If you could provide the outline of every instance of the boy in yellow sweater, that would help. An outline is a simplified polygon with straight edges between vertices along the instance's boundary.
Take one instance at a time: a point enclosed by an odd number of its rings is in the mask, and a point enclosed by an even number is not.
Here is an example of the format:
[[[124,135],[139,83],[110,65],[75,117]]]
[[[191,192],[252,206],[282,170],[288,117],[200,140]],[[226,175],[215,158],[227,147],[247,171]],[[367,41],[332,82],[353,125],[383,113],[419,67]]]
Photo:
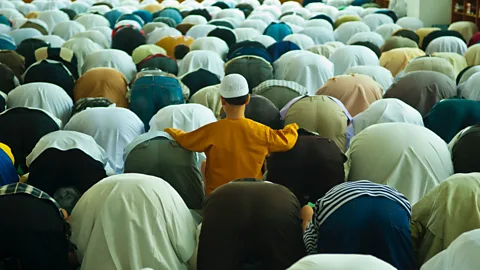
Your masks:
[[[298,126],[294,124],[287,125],[283,130],[274,130],[264,125],[245,118],[245,107],[250,102],[249,88],[246,79],[238,74],[230,74],[224,78],[220,86],[220,92],[223,108],[227,118],[204,126],[194,131],[187,133],[177,129],[169,128],[165,129],[182,147],[195,152],[205,152],[207,157],[205,170],[206,180],[206,191],[207,195],[220,186],[233,180],[244,178],[252,178],[263,179],[261,170],[267,155],[271,152],[289,151],[295,145],[298,135]]]

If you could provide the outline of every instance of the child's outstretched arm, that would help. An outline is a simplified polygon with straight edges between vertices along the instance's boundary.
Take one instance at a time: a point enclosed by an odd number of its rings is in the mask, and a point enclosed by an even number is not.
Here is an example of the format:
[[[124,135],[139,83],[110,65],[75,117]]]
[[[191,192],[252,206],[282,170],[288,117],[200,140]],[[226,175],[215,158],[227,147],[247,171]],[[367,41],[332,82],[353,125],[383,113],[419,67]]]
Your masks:
[[[188,133],[178,129],[170,128],[166,128],[164,131],[171,135],[182,147],[193,152],[205,152],[210,145],[210,139],[208,135],[207,128],[208,125]]]
[[[287,151],[294,147],[298,137],[298,125],[296,123],[287,125],[284,129],[280,130],[276,130],[270,129],[267,134],[268,148],[269,152],[280,152]]]

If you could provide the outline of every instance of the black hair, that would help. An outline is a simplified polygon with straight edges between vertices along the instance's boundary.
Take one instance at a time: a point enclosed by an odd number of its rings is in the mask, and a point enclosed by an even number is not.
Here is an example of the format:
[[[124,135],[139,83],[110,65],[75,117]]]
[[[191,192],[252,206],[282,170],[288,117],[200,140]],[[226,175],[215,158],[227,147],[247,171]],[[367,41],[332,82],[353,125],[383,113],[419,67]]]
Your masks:
[[[234,98],[224,98],[227,103],[231,105],[239,106],[244,105],[247,103],[249,96],[249,94],[247,94],[247,95]]]
[[[350,45],[352,45],[363,46],[368,48],[376,54],[379,59],[380,57],[382,52],[381,52],[380,48],[379,48],[374,44],[370,42],[362,41],[360,42],[356,42]]]
[[[188,54],[190,52],[190,48],[187,46],[183,44],[179,44],[181,45],[177,45],[174,49],[174,55],[176,59],[183,59],[187,53]]]
[[[61,206],[61,208],[65,209],[69,215],[70,215],[73,209],[79,200],[81,196],[81,194],[76,188],[72,187],[61,187],[55,191],[54,198],[57,203]]]

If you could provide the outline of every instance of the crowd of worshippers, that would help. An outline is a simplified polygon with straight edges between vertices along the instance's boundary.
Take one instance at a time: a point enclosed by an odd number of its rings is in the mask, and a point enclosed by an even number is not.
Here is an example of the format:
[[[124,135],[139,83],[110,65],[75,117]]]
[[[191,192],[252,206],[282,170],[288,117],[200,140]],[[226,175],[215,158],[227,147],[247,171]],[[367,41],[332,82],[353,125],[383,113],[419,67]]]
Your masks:
[[[0,270],[287,270],[479,270],[480,258],[480,162],[475,158],[480,148],[480,32],[474,22],[454,22],[447,28],[426,27],[418,18],[407,17],[405,0],[390,1],[390,10],[366,0],[307,0],[300,2],[272,0],[177,1],[135,0],[37,0],[31,1],[0,0]]]

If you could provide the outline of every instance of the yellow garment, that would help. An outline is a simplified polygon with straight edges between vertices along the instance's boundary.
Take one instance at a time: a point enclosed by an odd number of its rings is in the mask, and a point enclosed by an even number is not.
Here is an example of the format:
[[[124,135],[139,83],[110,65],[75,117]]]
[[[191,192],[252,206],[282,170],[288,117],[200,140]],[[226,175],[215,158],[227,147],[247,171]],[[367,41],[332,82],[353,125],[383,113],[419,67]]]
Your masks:
[[[161,47],[165,49],[167,53],[168,56],[176,60],[174,52],[176,46],[180,45],[184,45],[188,47],[190,47],[194,40],[193,38],[185,36],[171,37],[173,36],[168,36],[163,38],[156,42],[156,45]]]
[[[475,23],[467,21],[460,21],[452,23],[449,27],[448,30],[456,31],[460,33],[466,41],[467,45],[475,33],[479,31],[478,27]]]
[[[39,13],[38,11],[33,11],[35,12],[31,12],[26,15],[25,16],[26,19],[35,19],[37,18]]]
[[[480,63],[480,44],[476,44],[471,46],[470,46],[464,56],[465,56],[466,59],[469,66],[479,65]]]
[[[432,56],[439,57],[444,59],[450,62],[455,70],[456,76],[464,69],[468,66],[467,62],[464,56],[461,55],[457,53],[452,53],[444,52],[442,53],[433,53]]]
[[[146,5],[141,8],[141,9],[146,10],[153,14],[154,13],[158,11],[160,11],[164,9],[164,6],[158,3],[153,3]]]
[[[348,118],[341,107],[333,100],[327,96],[321,95],[316,95],[314,96],[304,97],[296,102],[289,108],[285,117],[285,124],[296,123],[302,128],[318,133],[322,137],[330,139],[344,152],[346,151],[346,134]]]
[[[13,165],[15,162],[14,156],[12,152],[10,147],[5,144],[1,143],[0,144],[0,149],[4,151],[10,158],[12,162]]]
[[[380,65],[385,68],[391,71],[393,77],[396,77],[398,73],[399,73],[406,67],[410,60],[420,56],[424,56],[425,54],[421,49],[415,48],[397,48],[399,49],[394,49],[387,52],[382,53],[380,60]]]
[[[456,75],[455,70],[452,64],[446,60],[442,58],[438,57],[422,57],[415,59],[411,60],[407,65],[404,70],[406,75],[411,72],[424,70],[438,72],[443,74],[451,78],[454,82],[456,79]]]
[[[392,49],[403,48],[418,48],[418,46],[416,42],[408,38],[397,36],[392,36],[386,40],[384,44],[381,48],[382,52],[386,52],[392,50]]]
[[[411,222],[411,233],[415,251],[417,255],[417,259],[418,265],[422,265],[431,258],[448,247],[455,239],[463,233],[471,230],[480,228],[480,173],[473,173],[469,174],[456,174],[450,177],[429,192],[418,202],[413,206]]]
[[[422,47],[423,40],[426,36],[432,32],[436,31],[440,31],[441,30],[440,28],[436,28],[432,27],[433,28],[421,28],[416,31],[416,33],[419,37],[419,46]]]
[[[348,22],[357,21],[361,21],[361,18],[357,16],[351,15],[344,15],[337,19],[334,24],[335,29],[337,28],[344,23]]]
[[[198,152],[205,152],[207,157],[206,164],[206,194],[208,195],[214,190],[220,186],[234,180],[242,178],[251,178],[262,179],[262,174],[261,170],[267,155],[272,152],[281,152],[290,150],[295,145],[298,135],[297,131],[299,127],[295,124],[288,125],[282,130],[273,130],[266,126],[246,118],[240,119],[229,119],[227,118],[204,126],[194,131],[187,133],[177,129],[169,128],[165,129],[181,146],[191,151]]]
[[[167,54],[166,50],[156,45],[152,44],[146,44],[138,47],[132,52],[132,59],[137,66],[140,63],[146,58],[151,55],[161,54],[165,55]]]

